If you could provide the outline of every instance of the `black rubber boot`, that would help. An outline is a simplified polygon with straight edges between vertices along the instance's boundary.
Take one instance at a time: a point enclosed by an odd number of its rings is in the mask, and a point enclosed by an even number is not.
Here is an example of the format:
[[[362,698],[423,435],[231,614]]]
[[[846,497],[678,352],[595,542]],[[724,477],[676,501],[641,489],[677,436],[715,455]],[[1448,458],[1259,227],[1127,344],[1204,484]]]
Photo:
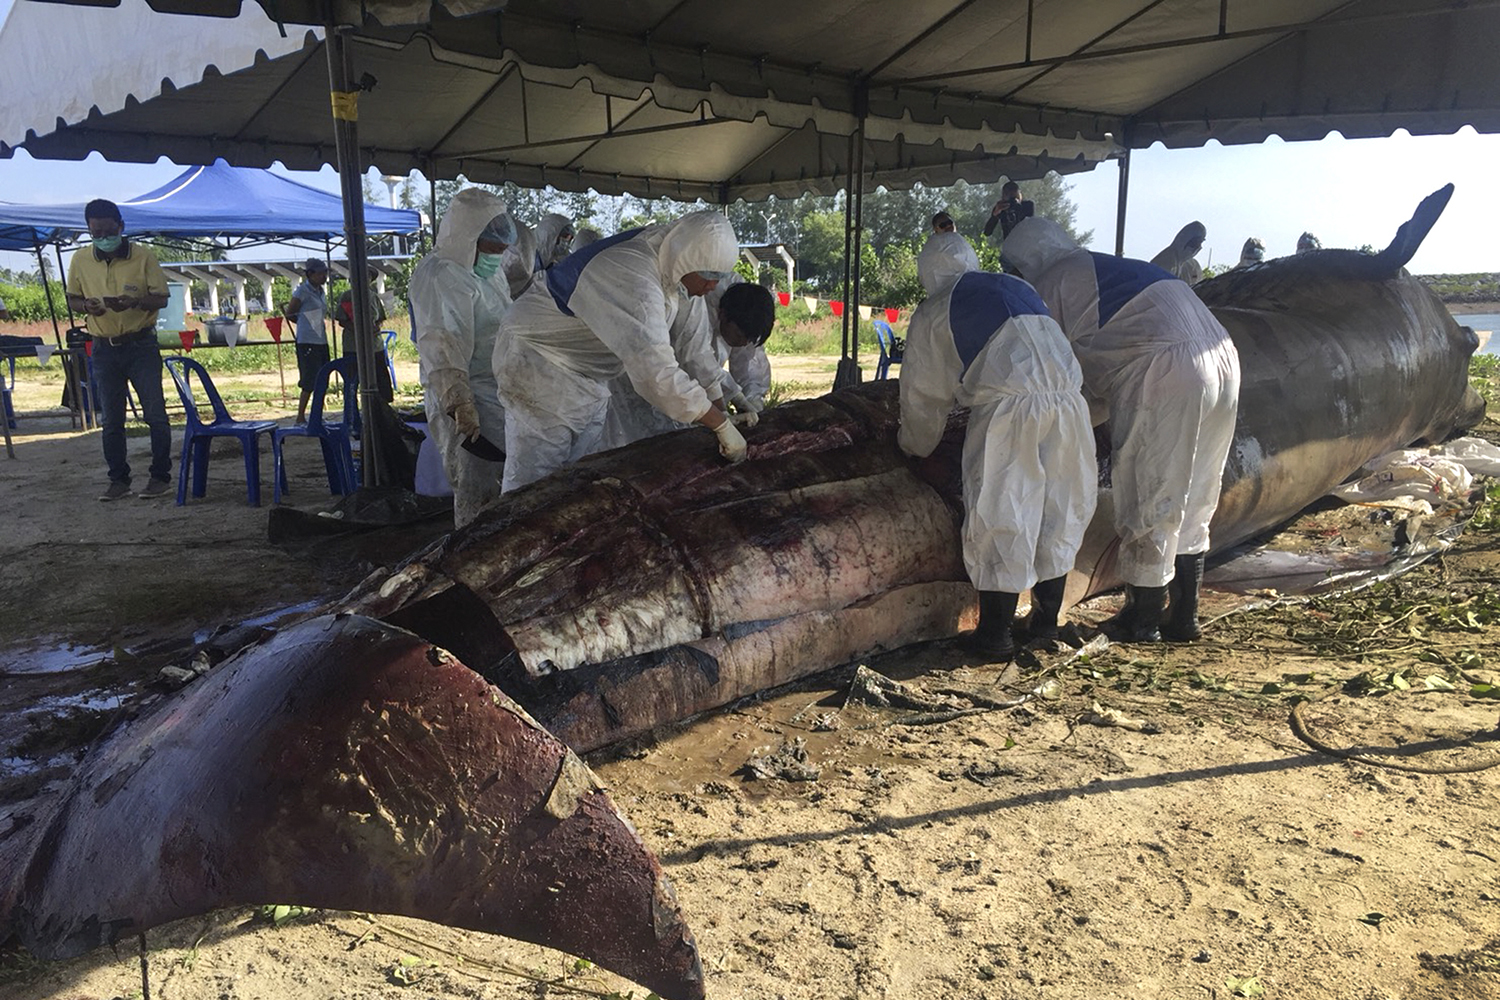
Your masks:
[[[1168,586],[1170,605],[1167,618],[1161,629],[1162,637],[1171,642],[1190,642],[1201,638],[1202,632],[1197,617],[1199,598],[1204,569],[1206,554],[1178,555],[1175,560],[1175,576]]]
[[[1015,647],[1011,632],[1019,595],[1011,592],[992,592],[980,591],[980,618],[978,626],[964,641],[963,645],[968,652],[983,658],[985,663],[1008,663],[1015,657]]]
[[[1167,595],[1167,587],[1142,587],[1126,584],[1126,602],[1120,613],[1102,624],[1099,628],[1112,640],[1122,642],[1161,642],[1160,626]]]
[[[1062,607],[1067,579],[1065,575],[1050,580],[1038,581],[1031,589],[1032,610],[1027,620],[1018,624],[1013,633],[1016,642],[1024,644],[1040,640],[1055,642],[1059,639],[1058,620]]]

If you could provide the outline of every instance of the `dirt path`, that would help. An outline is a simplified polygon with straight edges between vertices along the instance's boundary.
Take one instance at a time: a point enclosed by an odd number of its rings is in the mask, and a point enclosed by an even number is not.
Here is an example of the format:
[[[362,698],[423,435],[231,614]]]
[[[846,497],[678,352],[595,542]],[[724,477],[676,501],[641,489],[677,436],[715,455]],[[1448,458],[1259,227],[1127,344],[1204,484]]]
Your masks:
[[[664,862],[699,941],[711,997],[749,1000],[1250,997],[1457,1000],[1500,997],[1500,828],[1494,819],[1500,769],[1442,776],[1399,773],[1328,757],[1299,742],[1286,723],[1294,700],[1309,697],[1308,726],[1325,742],[1429,765],[1495,761],[1500,753],[1495,663],[1500,654],[1500,535],[1488,513],[1443,557],[1359,595],[1235,615],[1214,623],[1201,645],[1114,647],[1082,661],[1047,660],[1009,671],[971,663],[945,643],[897,650],[868,663],[935,705],[984,705],[1054,682],[1026,705],[919,725],[905,713],[844,706],[851,671],[836,672],[667,730],[593,760],[621,807]],[[398,559],[419,541],[412,537],[294,557],[266,543],[267,510],[246,506],[239,455],[216,451],[207,497],[182,509],[167,501],[96,502],[103,475],[97,435],[49,431],[24,419],[17,462],[0,461],[10,523],[0,546],[0,595],[10,612],[0,625],[0,829],[14,804],[42,783],[67,779],[76,747],[104,725],[115,707],[215,625],[339,594],[372,565]],[[498,938],[400,919],[318,911],[273,926],[244,909],[179,922],[147,935],[152,1000],[305,1000],[309,998],[523,998],[568,996],[503,971],[532,969],[597,993],[642,991],[605,975],[571,973],[571,960]],[[14,947],[0,955],[0,995],[9,1000],[140,998],[142,982],[133,940],[63,963],[38,963]],[[747,762],[801,755],[816,780],[750,777]],[[326,503],[313,453],[296,456],[293,500]],[[1112,710],[1150,731],[1095,725]],[[131,438],[132,462],[144,462],[145,439]]]

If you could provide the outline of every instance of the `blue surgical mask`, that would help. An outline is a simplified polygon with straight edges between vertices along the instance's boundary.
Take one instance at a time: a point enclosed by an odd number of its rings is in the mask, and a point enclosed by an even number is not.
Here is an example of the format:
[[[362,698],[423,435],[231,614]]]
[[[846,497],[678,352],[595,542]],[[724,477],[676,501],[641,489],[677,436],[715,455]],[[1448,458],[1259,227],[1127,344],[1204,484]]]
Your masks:
[[[503,255],[478,252],[472,271],[482,279],[489,279],[498,271]]]
[[[118,250],[122,242],[122,237],[118,235],[113,236],[101,237],[92,240],[93,247],[100,252],[105,254],[109,254]]]

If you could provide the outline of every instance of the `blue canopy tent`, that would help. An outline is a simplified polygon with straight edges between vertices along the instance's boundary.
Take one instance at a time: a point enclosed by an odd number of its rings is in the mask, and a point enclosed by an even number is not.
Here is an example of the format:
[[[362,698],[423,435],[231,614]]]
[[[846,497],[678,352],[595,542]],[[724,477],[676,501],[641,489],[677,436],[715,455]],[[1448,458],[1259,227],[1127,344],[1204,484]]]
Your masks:
[[[261,169],[233,167],[221,159],[209,166],[192,166],[162,187],[119,203],[128,234],[169,238],[225,238],[233,245],[288,239],[341,240],[345,228],[341,197]],[[0,249],[32,249],[35,241],[16,247],[8,245],[12,232],[18,238],[39,233],[78,234],[83,228],[84,203],[34,205],[0,204]],[[417,211],[364,206],[368,233],[409,234],[422,228]]]

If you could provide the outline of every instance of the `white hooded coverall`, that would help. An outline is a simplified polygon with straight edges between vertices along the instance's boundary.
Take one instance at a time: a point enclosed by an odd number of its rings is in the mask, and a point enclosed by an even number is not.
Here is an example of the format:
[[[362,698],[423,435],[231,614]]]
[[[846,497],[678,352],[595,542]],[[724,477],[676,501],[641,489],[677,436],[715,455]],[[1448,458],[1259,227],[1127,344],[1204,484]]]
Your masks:
[[[1007,239],[1002,255],[1034,286],[1067,335],[1080,362],[1087,393],[1106,403],[1112,447],[1114,520],[1120,542],[1118,566],[1123,582],[1140,587],[1160,587],[1172,580],[1175,556],[1201,554],[1210,548],[1209,524],[1218,503],[1223,469],[1234,434],[1240,381],[1239,356],[1226,331],[1191,288],[1152,264],[1083,250],[1051,219],[1035,218],[1022,221]]]
[[[668,224],[650,226],[597,241],[544,271],[507,315],[494,357],[494,368],[507,414],[506,465],[502,490],[510,492],[598,450],[609,396],[607,382],[624,372],[640,395],[671,419],[691,424],[707,413],[711,404],[706,390],[680,366],[668,334],[681,302],[681,278],[695,271],[729,271],[738,255],[737,239],[728,220],[712,210],[692,213]]]
[[[671,324],[669,338],[678,364],[706,391],[711,404],[722,398],[721,376],[725,375],[715,349],[714,336],[706,297],[691,298],[684,294]],[[636,441],[688,427],[687,423],[669,418],[635,391],[628,375],[622,374],[609,381],[608,388],[610,396],[600,448],[609,449],[625,446]]]
[[[1203,270],[1195,258],[1206,238],[1206,227],[1200,222],[1194,221],[1183,227],[1169,246],[1152,258],[1151,263],[1192,285],[1202,280]]]
[[[517,301],[531,285],[538,269],[536,265],[537,255],[537,247],[534,232],[518,219],[513,219],[517,230],[517,240],[506,252],[502,261],[502,269],[507,281],[509,294],[513,302]]]
[[[572,231],[572,222],[568,217],[558,213],[549,213],[544,215],[533,232],[535,246],[534,257],[534,270],[540,271],[565,258],[570,252],[570,244],[559,244],[559,238],[563,231]]]
[[[481,508],[499,494],[500,464],[487,461],[461,448],[461,438],[451,414],[460,403],[471,402],[478,412],[482,435],[498,446],[505,440],[505,414],[499,399],[491,362],[501,319],[511,304],[504,272],[483,280],[473,272],[478,239],[493,217],[507,213],[505,201],[476,187],[458,192],[444,215],[434,252],[422,260],[413,271],[409,286],[414,339],[418,348],[428,430],[440,452],[455,499],[455,524],[459,527],[471,522]]]
[[[1009,275],[980,272],[972,246],[955,232],[931,236],[918,257],[919,276],[929,295],[911,317],[899,384],[901,421],[897,443],[909,454],[925,458],[939,443],[954,403],[971,408],[961,463],[964,501],[963,552],[969,577],[978,590],[1020,593],[1039,581],[1061,577],[1071,570],[1096,503],[1097,479],[1093,440],[1080,367],[1065,336],[1031,286]]]

